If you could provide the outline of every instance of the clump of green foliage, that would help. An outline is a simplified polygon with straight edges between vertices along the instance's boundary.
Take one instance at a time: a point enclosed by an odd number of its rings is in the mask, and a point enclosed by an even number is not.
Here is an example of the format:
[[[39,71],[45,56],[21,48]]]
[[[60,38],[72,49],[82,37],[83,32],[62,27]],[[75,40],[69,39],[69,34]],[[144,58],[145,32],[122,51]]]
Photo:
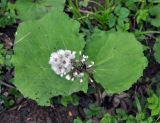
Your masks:
[[[63,96],[60,98],[60,102],[63,106],[67,106],[68,104],[72,104],[76,106],[79,104],[79,100],[78,96],[74,95],[69,95],[71,96]]]
[[[151,25],[154,27],[159,27],[159,11],[160,7],[159,5],[159,1],[149,0],[129,0],[125,1],[115,0],[106,0],[102,3],[97,1],[88,0],[84,0],[80,2],[74,2],[71,0],[69,0],[69,10],[73,13],[73,17],[79,21],[81,23],[86,26],[86,24],[89,28],[93,27],[93,24],[101,29],[106,30],[110,30],[110,29],[114,30],[125,31],[129,31],[129,30],[133,31],[138,30],[140,31],[145,30],[144,27],[145,24]],[[84,8],[90,8],[89,10],[85,11],[84,12]]]
[[[147,97],[147,102],[145,102],[145,108],[144,106],[142,110],[141,104],[142,105],[138,99],[139,98],[135,97],[135,102],[137,106],[136,106],[138,110],[138,112],[134,115],[127,113],[127,111],[120,109],[116,109],[116,111],[115,115],[105,114],[101,120],[101,122],[99,123],[117,123],[121,122],[124,123],[122,122],[129,123],[156,123],[154,122],[158,123],[159,119],[160,107],[159,109],[160,103],[160,99],[154,92],[148,99]],[[146,109],[148,108],[149,110]]]
[[[0,27],[4,27],[3,28],[8,25],[10,25],[16,22],[16,19],[15,8],[14,4],[11,3],[6,0],[1,0],[0,5]]]
[[[130,115],[125,112],[126,111],[120,110],[118,111],[121,111],[117,114],[113,116],[109,114],[105,114],[103,118],[101,119],[100,123],[121,123],[119,122],[124,123],[152,123],[153,121],[152,117],[146,117],[144,113],[137,113],[136,116]]]
[[[5,63],[5,60],[6,52],[4,48],[3,44],[0,44],[0,63],[1,69],[2,67]]]
[[[13,69],[13,65],[11,63],[11,57],[13,53],[12,48],[11,49],[12,45],[10,38],[6,35],[1,33],[0,36],[2,36],[1,39],[2,40],[4,41],[0,41],[0,112],[5,110],[5,109],[10,107],[14,105],[12,104],[15,104],[16,100],[21,96],[17,89],[15,88],[14,87],[11,83],[12,83],[12,79],[5,77],[6,71],[8,72],[12,70],[10,69]]]
[[[154,116],[159,115],[160,113],[160,97],[159,97],[155,94],[154,93],[151,97],[147,98],[148,105],[147,106],[151,111],[151,115]]]

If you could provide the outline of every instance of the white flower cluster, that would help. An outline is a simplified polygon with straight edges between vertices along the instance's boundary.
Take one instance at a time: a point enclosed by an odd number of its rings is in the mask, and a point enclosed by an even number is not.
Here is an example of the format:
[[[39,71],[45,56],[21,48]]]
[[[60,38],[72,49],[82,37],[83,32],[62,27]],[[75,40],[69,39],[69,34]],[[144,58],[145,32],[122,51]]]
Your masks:
[[[69,80],[74,81],[75,78],[80,78],[80,83],[84,82],[83,81],[84,73],[83,72],[77,73],[79,72],[74,72],[72,76],[68,74],[67,76],[66,74],[66,79]]]
[[[75,56],[76,52],[72,52],[69,50],[61,50],[63,49],[56,51],[58,52],[53,52],[50,57],[49,64],[50,64],[52,69],[56,74],[61,76],[62,78],[65,74],[65,78],[68,80],[74,81],[77,77],[78,78],[80,79],[80,83],[83,82],[84,74],[85,70],[86,71],[83,67],[84,64],[86,67],[86,69],[90,69],[94,64],[94,62],[90,62],[90,64],[88,64],[88,56],[82,55],[82,54],[80,51],[79,53],[81,57],[81,59],[79,60],[75,60]]]
[[[75,52],[72,52],[68,50],[58,50],[57,52],[53,52],[50,57],[49,64],[50,64],[52,69],[54,70],[56,74],[61,76],[65,75],[69,72],[71,71],[72,67],[72,60],[75,59]]]

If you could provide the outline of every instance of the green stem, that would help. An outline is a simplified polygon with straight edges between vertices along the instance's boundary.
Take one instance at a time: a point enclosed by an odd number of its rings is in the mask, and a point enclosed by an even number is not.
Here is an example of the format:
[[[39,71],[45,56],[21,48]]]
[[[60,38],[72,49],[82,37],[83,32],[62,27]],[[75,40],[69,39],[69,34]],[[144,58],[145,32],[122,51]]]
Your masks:
[[[160,31],[145,31],[143,32],[139,32],[139,34],[160,34]]]
[[[105,0],[105,9],[109,8],[110,4],[110,0]]]
[[[76,0],[76,4],[75,2],[76,5],[73,5],[75,4],[71,1],[73,0],[69,0],[69,7],[73,8],[71,10],[73,13],[75,17],[76,15],[76,19],[77,18],[81,17],[81,14],[78,7],[78,0]]]
[[[144,3],[143,0],[140,8],[143,9],[144,8],[146,4],[146,0],[144,0]]]
[[[78,0],[76,0],[76,6],[79,10],[79,5],[78,2],[79,4]]]
[[[104,6],[103,6],[99,3],[95,1],[91,0],[90,1],[90,3],[93,3],[97,5],[103,9],[104,9]]]

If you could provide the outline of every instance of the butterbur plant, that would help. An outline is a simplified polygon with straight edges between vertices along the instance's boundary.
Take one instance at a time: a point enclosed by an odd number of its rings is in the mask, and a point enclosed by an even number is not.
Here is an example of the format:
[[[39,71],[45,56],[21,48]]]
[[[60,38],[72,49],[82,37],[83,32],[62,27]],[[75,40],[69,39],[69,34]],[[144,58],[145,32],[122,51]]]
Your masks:
[[[83,33],[79,33],[79,29],[80,25],[79,22],[68,17],[64,12],[58,10],[49,13],[40,19],[38,20],[27,21],[20,24],[17,31],[15,38],[14,55],[12,59],[13,63],[15,67],[15,72],[14,83],[24,96],[37,101],[38,105],[50,105],[50,98],[61,95],[64,96],[68,96],[75,92],[82,91],[86,93],[88,88],[88,82],[96,82],[100,83],[107,92],[112,94],[115,93],[120,93],[130,88],[134,82],[136,82],[143,74],[143,70],[147,65],[147,61],[143,53],[143,49],[142,45],[138,42],[133,34],[125,32],[107,32],[99,30],[94,30],[93,34],[85,41]],[[94,77],[94,81],[90,79]]]

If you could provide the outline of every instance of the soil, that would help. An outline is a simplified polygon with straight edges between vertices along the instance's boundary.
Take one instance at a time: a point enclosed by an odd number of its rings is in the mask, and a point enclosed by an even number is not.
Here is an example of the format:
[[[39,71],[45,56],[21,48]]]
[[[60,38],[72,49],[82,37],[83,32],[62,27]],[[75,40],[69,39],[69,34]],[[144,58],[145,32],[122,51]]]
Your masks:
[[[73,123],[73,119],[78,115],[78,111],[77,107],[70,105],[67,107],[58,106],[56,107],[42,107],[38,106],[35,102],[27,100],[25,101],[24,101],[20,104],[6,111],[1,113],[0,116],[0,123]]]

